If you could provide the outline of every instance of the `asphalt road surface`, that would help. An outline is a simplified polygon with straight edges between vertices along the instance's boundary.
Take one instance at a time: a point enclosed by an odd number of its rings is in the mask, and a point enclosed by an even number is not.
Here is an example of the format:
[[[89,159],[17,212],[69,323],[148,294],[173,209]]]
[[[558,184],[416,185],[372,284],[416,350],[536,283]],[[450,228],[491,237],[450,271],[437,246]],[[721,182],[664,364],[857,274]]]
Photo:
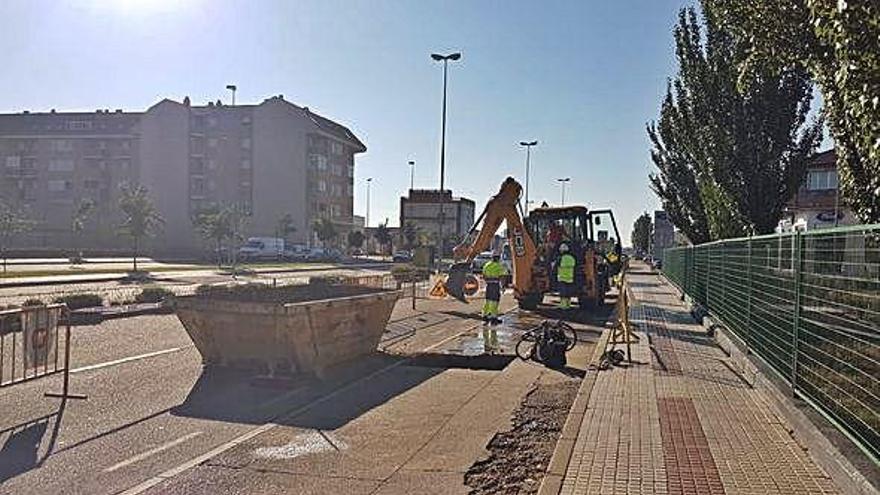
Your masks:
[[[292,435],[301,445],[336,445],[333,434],[364,451],[352,449],[366,476],[401,475],[403,482],[431,485],[433,467],[465,454],[455,462],[457,470],[466,469],[494,432],[502,427],[540,368],[518,362],[504,381],[498,371],[448,370],[432,364],[415,365],[403,356],[445,348],[464,353],[479,339],[474,303],[463,310],[444,311],[445,303],[423,301],[419,311],[412,311],[402,300],[395,311],[380,353],[339,370],[324,380],[265,384],[239,374],[204,372],[199,355],[174,315],[143,316],[74,328],[71,392],[86,394],[89,399],[65,401],[42,396],[46,392],[60,390],[62,377],[56,375],[0,390],[0,494],[32,494],[199,493],[250,493],[261,490],[229,471],[239,457],[267,448]],[[316,494],[346,491],[335,477],[310,479]],[[269,483],[278,490],[296,490],[301,479],[287,476]],[[387,467],[404,461],[426,470],[423,478]],[[463,423],[448,435],[426,434],[422,428],[441,430],[445,424]],[[204,482],[217,476],[211,469],[222,470],[225,484],[210,488]],[[395,445],[391,436],[406,423],[408,436]],[[468,427],[492,419],[478,436]],[[386,466],[369,460],[383,452],[388,454]],[[485,404],[470,402],[486,389]],[[373,480],[358,484],[364,489],[382,484]],[[415,421],[414,411],[434,414]],[[204,463],[216,457],[221,466],[213,468]],[[330,435],[323,440],[306,438],[301,435]],[[485,410],[494,411],[494,418],[486,418]],[[265,461],[272,465],[272,450]]]

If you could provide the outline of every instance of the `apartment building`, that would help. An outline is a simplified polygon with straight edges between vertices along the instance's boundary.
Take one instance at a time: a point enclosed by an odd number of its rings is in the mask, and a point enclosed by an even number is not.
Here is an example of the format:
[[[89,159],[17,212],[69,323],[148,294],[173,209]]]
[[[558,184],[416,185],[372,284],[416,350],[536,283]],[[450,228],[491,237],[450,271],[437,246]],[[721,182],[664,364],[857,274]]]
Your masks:
[[[443,237],[449,239],[453,238],[457,240],[463,238],[472,226],[475,218],[475,204],[472,200],[461,197],[453,197],[451,190],[430,190],[410,189],[407,197],[400,197],[400,225],[404,226],[411,222],[422,234],[427,235],[433,239],[438,239],[442,227]],[[451,249],[451,243],[446,246]]]
[[[784,215],[777,228],[780,232],[795,230],[811,230],[858,223],[852,212],[840,198],[838,182],[837,159],[834,149],[830,149],[817,154],[808,166],[806,178],[796,194],[786,205]]]
[[[164,99],[143,112],[99,111],[93,113],[28,113],[0,115],[0,162],[5,166],[0,181],[0,193],[5,201],[24,210],[36,223],[34,230],[14,241],[21,247],[52,249],[69,245],[71,216],[79,200],[89,198],[97,207],[83,237],[86,248],[125,249],[126,240],[116,236],[118,187],[127,181],[143,184],[165,220],[164,228],[152,241],[153,253],[194,254],[206,246],[193,230],[191,218],[202,209],[216,205],[238,205],[250,213],[246,234],[274,236],[281,216],[290,214],[297,230],[287,237],[306,244],[314,241],[313,223],[317,218],[329,218],[344,231],[352,227],[354,156],[367,148],[348,128],[285,100],[280,94],[255,105],[225,105],[219,101],[197,106],[186,97],[180,102]]]

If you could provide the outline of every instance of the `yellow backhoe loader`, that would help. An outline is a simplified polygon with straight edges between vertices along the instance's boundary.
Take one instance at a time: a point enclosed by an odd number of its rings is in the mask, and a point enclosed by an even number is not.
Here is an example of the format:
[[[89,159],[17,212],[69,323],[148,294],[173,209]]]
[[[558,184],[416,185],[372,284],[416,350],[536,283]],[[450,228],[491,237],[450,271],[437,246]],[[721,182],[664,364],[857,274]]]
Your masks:
[[[545,294],[556,292],[555,271],[559,245],[564,241],[576,259],[575,274],[576,296],[579,306],[591,307],[604,304],[605,295],[610,287],[610,279],[617,274],[622,266],[620,236],[611,210],[589,210],[583,206],[551,207],[543,206],[532,211],[524,221],[520,206],[521,185],[509,176],[503,183],[498,193],[493,196],[463,242],[454,248],[455,261],[446,280],[446,291],[456,299],[465,300],[464,287],[474,258],[481,252],[489,248],[502,222],[506,222],[506,231],[513,267],[512,280],[516,298],[522,309],[535,309],[542,301]],[[604,217],[613,227],[614,237],[609,237],[608,230],[600,230]]]

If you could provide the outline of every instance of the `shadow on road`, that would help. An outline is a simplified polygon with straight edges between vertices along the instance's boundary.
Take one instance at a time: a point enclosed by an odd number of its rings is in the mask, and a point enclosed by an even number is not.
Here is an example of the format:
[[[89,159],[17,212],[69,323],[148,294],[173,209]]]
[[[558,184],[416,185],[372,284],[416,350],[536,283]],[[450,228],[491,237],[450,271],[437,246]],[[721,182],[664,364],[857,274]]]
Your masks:
[[[56,443],[66,403],[63,401],[56,412],[4,429],[0,431],[0,438],[7,437],[0,450],[0,483],[40,466],[53,451]],[[44,436],[49,429],[50,422],[52,425],[51,434],[44,448],[44,452],[40,454]]]

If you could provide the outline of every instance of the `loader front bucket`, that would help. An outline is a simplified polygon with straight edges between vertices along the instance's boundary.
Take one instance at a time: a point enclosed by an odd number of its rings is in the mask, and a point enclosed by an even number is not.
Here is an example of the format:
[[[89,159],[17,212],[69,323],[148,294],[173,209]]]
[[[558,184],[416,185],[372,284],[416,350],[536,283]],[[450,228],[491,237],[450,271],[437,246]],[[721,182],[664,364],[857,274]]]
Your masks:
[[[454,263],[449,271],[447,279],[445,283],[447,293],[453,297],[463,302],[466,302],[465,293],[465,284],[470,274],[470,263]]]

